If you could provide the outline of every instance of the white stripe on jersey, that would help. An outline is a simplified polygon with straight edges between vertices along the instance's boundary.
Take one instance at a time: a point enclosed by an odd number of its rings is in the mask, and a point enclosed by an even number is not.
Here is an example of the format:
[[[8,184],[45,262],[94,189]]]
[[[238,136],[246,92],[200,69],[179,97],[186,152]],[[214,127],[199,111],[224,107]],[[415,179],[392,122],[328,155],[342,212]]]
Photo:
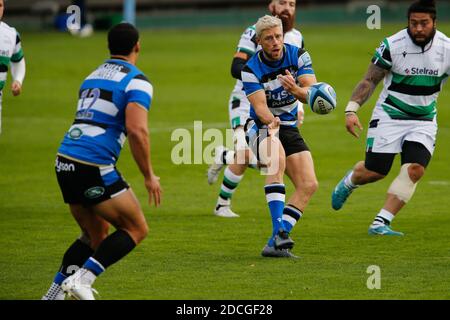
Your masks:
[[[100,175],[103,176],[107,175],[109,173],[113,172],[115,170],[114,166],[107,166],[105,167],[101,167],[100,170]]]
[[[260,82],[256,76],[252,73],[247,72],[243,71],[241,73],[242,77],[242,81],[244,82],[253,83],[260,83]]]
[[[272,80],[263,84],[265,90],[269,90],[272,91],[277,89],[281,87],[282,86],[279,80],[277,79],[273,79],[275,80]]]
[[[97,99],[94,104],[90,109],[99,111],[100,112],[107,114],[114,117],[118,114],[119,110],[114,103],[101,99]],[[92,101],[95,98],[85,98],[84,101],[81,98],[78,102],[78,106],[77,110],[81,110],[83,106],[89,106]],[[82,102],[84,102],[83,104],[82,106]]]
[[[109,80],[113,81],[118,82],[122,81],[127,75],[127,73],[125,73],[118,71],[110,69],[102,68],[100,67],[89,75],[86,79],[87,80]]]
[[[72,129],[77,128],[81,130],[83,135],[89,136],[90,137],[94,137],[105,133],[107,131],[106,130],[100,127],[88,124],[75,124],[70,127],[68,132],[70,132]]]
[[[139,79],[134,79],[130,81],[128,85],[125,89],[125,92],[132,91],[130,90],[135,90],[142,91],[150,95],[150,97],[153,97],[153,86],[147,81]]]
[[[282,114],[289,113],[297,107],[298,103],[296,100],[295,102],[289,105],[283,107],[279,107],[273,108],[270,109],[273,114],[273,115],[278,116]]]
[[[117,140],[118,142],[121,146],[122,148],[126,140],[126,135],[123,133],[121,133],[119,139]]]
[[[298,121],[280,121],[280,125],[287,126],[295,126],[297,122]]]
[[[7,77],[7,73],[5,72],[0,72],[0,81],[6,81]]]

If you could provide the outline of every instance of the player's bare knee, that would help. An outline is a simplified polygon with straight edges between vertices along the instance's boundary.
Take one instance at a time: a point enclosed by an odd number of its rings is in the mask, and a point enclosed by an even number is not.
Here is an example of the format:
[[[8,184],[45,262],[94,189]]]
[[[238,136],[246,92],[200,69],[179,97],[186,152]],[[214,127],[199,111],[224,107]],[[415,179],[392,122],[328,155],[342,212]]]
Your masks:
[[[136,244],[138,244],[144,240],[147,236],[149,232],[148,224],[145,222],[143,222],[126,229],[125,231],[127,231]]]
[[[300,192],[305,193],[310,196],[311,196],[317,191],[319,184],[317,180],[311,180],[304,182],[301,184],[296,188],[296,192]]]
[[[408,168],[408,174],[411,180],[415,183],[420,180],[423,176],[425,172],[425,168],[422,165],[414,163],[415,164],[411,164]]]

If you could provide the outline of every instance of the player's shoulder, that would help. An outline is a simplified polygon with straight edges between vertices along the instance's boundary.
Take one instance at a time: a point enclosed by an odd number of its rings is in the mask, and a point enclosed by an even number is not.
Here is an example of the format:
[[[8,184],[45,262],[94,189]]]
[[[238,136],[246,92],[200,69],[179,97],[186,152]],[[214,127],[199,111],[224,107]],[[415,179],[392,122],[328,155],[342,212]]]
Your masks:
[[[0,29],[2,32],[3,33],[7,33],[14,36],[18,33],[16,29],[14,27],[10,26],[6,23],[2,21],[0,21]]]
[[[304,49],[295,45],[289,43],[285,43],[284,45],[287,53],[290,55],[292,55],[292,57],[297,58],[301,56],[306,53],[308,52]]]
[[[261,52],[261,50],[260,50],[250,58],[247,62],[243,69],[243,71],[252,73],[257,74],[260,69],[261,71],[261,67],[262,61],[259,55]]]
[[[256,35],[256,25],[255,24],[248,26],[244,31],[241,36],[246,36],[251,38]]]
[[[450,40],[448,36],[442,32],[438,30],[436,32],[436,36],[435,36],[437,39],[441,44],[443,46],[450,50]]]
[[[383,41],[390,50],[401,47],[408,43],[409,36],[408,33],[407,29],[405,28],[396,33],[385,38]]]
[[[301,32],[297,29],[294,28],[292,29],[285,34],[292,34],[293,36],[303,38],[303,36]]]
[[[293,29],[289,31],[284,35],[284,43],[285,43],[297,46],[298,47],[303,47],[303,37],[300,31],[296,29]]]

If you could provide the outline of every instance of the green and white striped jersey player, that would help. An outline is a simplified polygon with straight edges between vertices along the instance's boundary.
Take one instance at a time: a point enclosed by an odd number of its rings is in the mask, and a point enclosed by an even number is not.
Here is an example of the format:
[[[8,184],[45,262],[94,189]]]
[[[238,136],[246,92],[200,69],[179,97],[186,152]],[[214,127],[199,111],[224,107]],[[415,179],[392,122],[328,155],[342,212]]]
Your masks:
[[[430,161],[435,148],[437,129],[437,99],[450,73],[450,40],[446,35],[436,29],[436,9],[433,1],[419,0],[411,5],[408,12],[409,27],[383,40],[380,46],[375,53],[365,78],[358,84],[346,109],[346,127],[351,134],[358,138],[354,126],[363,129],[355,112],[370,98],[379,82],[384,79],[384,86],[372,114],[368,129],[365,160],[358,163],[337,185],[332,195],[332,208],[339,210],[353,190],[362,185],[380,180],[388,174],[392,166],[396,154],[401,154],[401,165],[400,172],[389,188],[385,204],[369,228],[369,235],[404,235],[390,229],[390,223],[403,206],[411,199],[418,182]]]
[[[7,80],[7,73],[10,66],[13,80],[11,87],[13,95],[16,96],[21,93],[22,84],[25,76],[25,60],[21,44],[21,40],[19,35],[15,28],[9,26],[1,20],[0,22],[0,132],[1,134],[2,120],[1,114],[2,112],[2,92]],[[4,4],[3,0],[0,0],[0,21],[2,18],[4,9]]]
[[[437,98],[450,73],[450,41],[446,35],[437,31],[432,41],[422,49],[413,43],[406,28],[392,36],[385,39],[377,50],[372,62],[379,67],[389,71],[384,79],[384,88],[377,102],[372,116],[372,120],[378,119],[383,122],[393,120],[418,120],[422,122],[391,122],[402,127],[405,123],[415,126],[422,125],[425,135],[431,138],[418,141],[424,144],[432,154],[436,131]],[[369,136],[369,145],[374,151],[397,152],[401,151],[400,145],[387,143],[376,139],[377,132]],[[383,136],[394,134],[391,130],[388,132],[384,132]]]

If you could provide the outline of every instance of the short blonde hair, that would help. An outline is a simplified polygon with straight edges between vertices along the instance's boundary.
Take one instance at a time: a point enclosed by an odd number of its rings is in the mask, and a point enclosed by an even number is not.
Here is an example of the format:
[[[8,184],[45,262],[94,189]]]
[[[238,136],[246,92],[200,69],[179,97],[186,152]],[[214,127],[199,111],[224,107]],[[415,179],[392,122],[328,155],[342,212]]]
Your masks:
[[[280,27],[282,32],[283,30],[282,22],[279,18],[272,16],[268,15],[262,16],[264,17],[259,18],[255,26],[256,32],[256,36],[258,39],[262,35],[263,31],[274,28],[275,27]]]

